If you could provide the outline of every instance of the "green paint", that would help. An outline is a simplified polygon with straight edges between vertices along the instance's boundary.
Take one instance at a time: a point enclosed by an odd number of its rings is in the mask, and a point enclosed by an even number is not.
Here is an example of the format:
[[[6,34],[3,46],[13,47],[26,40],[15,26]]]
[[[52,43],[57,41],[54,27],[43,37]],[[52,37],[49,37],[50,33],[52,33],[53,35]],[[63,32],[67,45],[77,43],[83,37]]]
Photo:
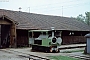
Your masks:
[[[50,42],[52,41],[49,39],[42,39],[42,46],[50,46],[49,43]]]

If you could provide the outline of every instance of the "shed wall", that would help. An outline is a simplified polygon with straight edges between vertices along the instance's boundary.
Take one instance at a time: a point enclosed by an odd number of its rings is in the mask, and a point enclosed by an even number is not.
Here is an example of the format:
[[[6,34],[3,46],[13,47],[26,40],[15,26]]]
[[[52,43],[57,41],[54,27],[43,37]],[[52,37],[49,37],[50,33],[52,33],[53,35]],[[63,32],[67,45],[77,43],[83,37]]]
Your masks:
[[[62,34],[62,44],[79,44],[86,43],[86,38],[84,36],[88,33],[90,32],[84,31],[63,31]]]
[[[28,37],[28,30],[17,30],[17,47],[29,46],[28,45],[29,42],[27,41],[29,40]]]
[[[63,36],[62,39],[62,41],[63,39],[62,44],[79,44],[86,43],[86,38],[83,36]]]

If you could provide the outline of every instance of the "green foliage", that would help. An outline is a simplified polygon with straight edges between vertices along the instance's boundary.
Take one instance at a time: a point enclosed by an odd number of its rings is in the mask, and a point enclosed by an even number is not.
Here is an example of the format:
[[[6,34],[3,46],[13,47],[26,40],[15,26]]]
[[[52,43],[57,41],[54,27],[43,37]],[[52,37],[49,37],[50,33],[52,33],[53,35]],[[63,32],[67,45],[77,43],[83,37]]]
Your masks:
[[[79,16],[78,15],[76,19],[79,21],[81,21],[85,23],[90,26],[90,12],[85,12],[85,16],[84,17],[81,13]]]
[[[76,19],[79,21],[85,22],[85,18],[81,13],[79,16],[78,15]]]
[[[85,20],[88,25],[90,25],[90,12],[85,12],[86,16],[86,20]]]
[[[66,56],[50,56],[50,58],[49,56],[50,60],[80,60],[78,59]]]

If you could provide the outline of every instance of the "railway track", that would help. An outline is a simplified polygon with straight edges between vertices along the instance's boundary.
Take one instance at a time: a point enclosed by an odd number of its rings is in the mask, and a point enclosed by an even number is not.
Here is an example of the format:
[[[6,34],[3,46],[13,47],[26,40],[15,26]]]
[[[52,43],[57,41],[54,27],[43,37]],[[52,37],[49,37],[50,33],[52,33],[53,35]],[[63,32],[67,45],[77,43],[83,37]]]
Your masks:
[[[90,56],[80,55],[70,55],[70,57],[78,58],[84,60],[90,60]]]
[[[16,51],[12,50],[10,50],[6,49],[8,50],[3,49],[5,50],[0,50],[1,51],[12,54],[14,54],[21,57],[28,58],[30,60],[51,60],[45,57],[38,56],[29,54]]]
[[[78,48],[82,48],[86,47],[86,44],[77,44],[75,45],[66,45],[68,46],[64,45],[66,46],[62,45],[59,49],[59,50],[68,49]]]

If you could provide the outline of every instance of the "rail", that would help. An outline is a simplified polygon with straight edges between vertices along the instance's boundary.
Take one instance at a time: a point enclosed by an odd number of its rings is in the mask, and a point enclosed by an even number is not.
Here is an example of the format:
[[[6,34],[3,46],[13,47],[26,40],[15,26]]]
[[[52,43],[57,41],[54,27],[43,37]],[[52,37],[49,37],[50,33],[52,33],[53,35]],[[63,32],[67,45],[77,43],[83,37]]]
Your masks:
[[[14,54],[18,56],[25,57],[23,58],[28,58],[29,60],[33,59],[31,60],[51,60],[49,58],[38,56],[33,55],[29,54],[16,51],[12,50],[0,50],[0,51],[4,51],[5,52]],[[19,53],[20,53],[20,54],[19,55]]]
[[[19,55],[19,56],[27,58],[29,58],[29,60],[31,59],[35,60],[39,59],[40,60],[44,59],[42,60],[50,60],[50,59],[37,56],[31,55],[34,57],[28,56]],[[32,58],[35,57],[37,58]]]
[[[74,46],[71,45],[63,46],[59,48],[59,50],[66,49],[70,49],[77,48],[81,48],[86,47],[86,44],[81,45],[79,44],[77,45],[72,45]]]

